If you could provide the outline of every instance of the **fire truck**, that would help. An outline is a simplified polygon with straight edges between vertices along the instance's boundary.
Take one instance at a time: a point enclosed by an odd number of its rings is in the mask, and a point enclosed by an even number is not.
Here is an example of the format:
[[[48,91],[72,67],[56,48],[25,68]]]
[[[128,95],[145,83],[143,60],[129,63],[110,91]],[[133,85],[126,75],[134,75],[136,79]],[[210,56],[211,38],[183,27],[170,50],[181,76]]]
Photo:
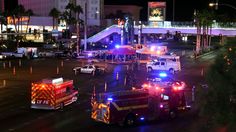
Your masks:
[[[74,80],[65,80],[62,78],[57,78],[53,79],[42,79],[42,80],[38,82],[32,83],[31,92],[31,108],[36,109],[47,109],[49,110],[62,109],[65,107],[64,106],[68,105],[76,101],[78,92],[75,88],[74,90],[73,81]]]
[[[95,95],[91,98],[91,103],[92,107],[91,118],[97,121],[102,122],[108,124],[113,124],[128,125],[133,125],[136,123],[146,121],[156,120],[167,117],[171,118],[175,118],[179,112],[189,110],[191,106],[187,106],[183,89],[177,85],[177,86],[174,85],[163,88],[156,86],[147,84],[143,88],[137,89],[133,88],[132,90],[112,92],[110,93],[102,93]]]

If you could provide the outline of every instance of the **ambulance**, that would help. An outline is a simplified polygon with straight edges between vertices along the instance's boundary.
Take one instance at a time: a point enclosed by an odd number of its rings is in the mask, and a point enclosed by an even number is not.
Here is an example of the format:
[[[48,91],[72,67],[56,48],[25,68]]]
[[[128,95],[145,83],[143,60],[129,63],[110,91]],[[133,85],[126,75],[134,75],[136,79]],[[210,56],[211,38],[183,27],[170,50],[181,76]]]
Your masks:
[[[61,78],[55,78],[53,79],[42,79],[41,81],[32,83],[31,92],[31,108],[36,109],[45,109],[50,110],[63,109],[65,105],[66,106],[76,101],[77,99],[78,91],[74,88],[73,84],[73,80],[68,80]]]

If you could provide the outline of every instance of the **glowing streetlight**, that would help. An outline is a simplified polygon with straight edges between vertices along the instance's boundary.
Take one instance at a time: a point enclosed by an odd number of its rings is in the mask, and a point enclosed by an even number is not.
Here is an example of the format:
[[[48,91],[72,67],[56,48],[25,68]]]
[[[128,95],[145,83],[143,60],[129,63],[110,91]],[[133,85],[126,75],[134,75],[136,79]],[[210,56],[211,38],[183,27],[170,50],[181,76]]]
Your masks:
[[[224,3],[220,3],[220,5],[217,1],[217,3],[209,3],[210,8],[211,7],[214,7],[215,6],[216,11],[218,8],[218,6],[226,6],[236,10],[236,7],[232,5]]]

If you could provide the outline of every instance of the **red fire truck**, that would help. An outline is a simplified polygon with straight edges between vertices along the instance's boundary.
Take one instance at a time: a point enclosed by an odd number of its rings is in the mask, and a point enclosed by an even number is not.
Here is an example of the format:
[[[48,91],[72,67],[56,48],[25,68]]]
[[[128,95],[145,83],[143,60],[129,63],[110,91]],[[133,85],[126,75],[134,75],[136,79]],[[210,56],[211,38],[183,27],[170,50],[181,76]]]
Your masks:
[[[73,81],[74,80],[63,80],[63,78],[57,78],[53,79],[43,79],[42,81],[38,82],[32,83],[31,94],[31,108],[38,109],[47,109],[51,110],[60,109],[58,108],[63,109],[63,107],[72,103],[76,101],[78,92],[75,88],[74,90]]]
[[[92,97],[91,101],[92,109],[91,118],[97,121],[103,122],[107,124],[113,124],[115,123],[128,125],[132,125],[137,122],[142,121],[147,121],[154,120],[158,119],[162,117],[166,117],[175,118],[178,112],[186,110],[190,108],[190,107],[186,105],[184,91],[175,87],[177,86],[170,86],[164,88],[149,86],[149,84],[146,88],[136,89],[131,90],[114,92],[110,93],[101,93]]]

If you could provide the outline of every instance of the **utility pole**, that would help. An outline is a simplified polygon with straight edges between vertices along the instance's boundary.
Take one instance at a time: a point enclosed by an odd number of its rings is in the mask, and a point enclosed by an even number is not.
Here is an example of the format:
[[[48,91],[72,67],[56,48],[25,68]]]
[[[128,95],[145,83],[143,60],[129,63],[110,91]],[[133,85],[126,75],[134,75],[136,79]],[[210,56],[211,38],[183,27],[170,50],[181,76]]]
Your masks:
[[[216,0],[215,9],[218,10],[219,0]]]
[[[87,49],[87,3],[85,0],[85,14],[84,27],[84,51],[88,50]]]
[[[77,29],[77,46],[76,46],[76,53],[77,53],[77,55],[79,54],[79,47],[80,47],[80,27],[79,27],[79,21],[77,21],[77,23],[76,23],[76,29]],[[77,16],[78,17],[78,16]],[[77,20],[78,20],[78,19]]]

